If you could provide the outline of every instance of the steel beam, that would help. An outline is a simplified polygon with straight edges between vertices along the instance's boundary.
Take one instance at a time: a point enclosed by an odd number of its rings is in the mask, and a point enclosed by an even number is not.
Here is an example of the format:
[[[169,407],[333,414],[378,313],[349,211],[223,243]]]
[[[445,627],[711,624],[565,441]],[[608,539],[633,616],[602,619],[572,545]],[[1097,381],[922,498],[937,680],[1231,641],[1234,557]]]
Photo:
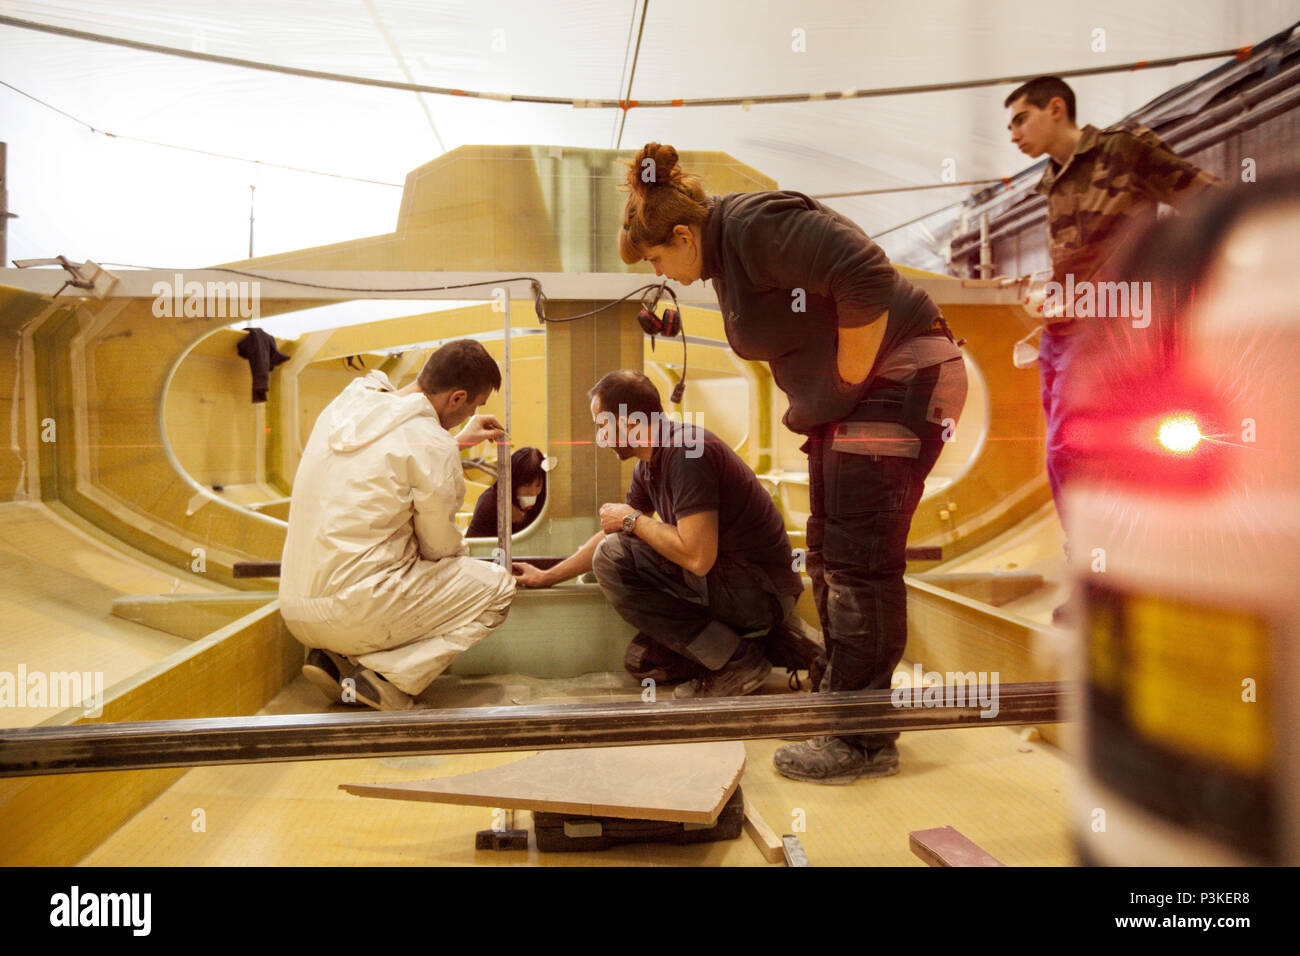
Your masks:
[[[1059,722],[1068,686],[1053,682],[1005,684],[997,687],[996,714],[976,701],[973,687],[950,687],[689,700],[607,702],[345,714],[254,716],[60,726],[0,730],[0,778],[95,771],[406,755],[512,751],[770,738],[834,733],[847,734]]]
[[[279,577],[281,572],[281,561],[240,561],[233,564],[233,577],[238,578],[256,578]],[[938,561],[942,559],[942,551],[941,547],[909,546],[906,550],[906,560],[911,561]],[[565,560],[567,556],[533,556],[531,557],[517,557],[510,559],[516,562],[527,562],[541,570],[546,570]],[[489,561],[496,560],[491,556],[477,556],[480,560]],[[508,472],[508,459],[506,468]]]

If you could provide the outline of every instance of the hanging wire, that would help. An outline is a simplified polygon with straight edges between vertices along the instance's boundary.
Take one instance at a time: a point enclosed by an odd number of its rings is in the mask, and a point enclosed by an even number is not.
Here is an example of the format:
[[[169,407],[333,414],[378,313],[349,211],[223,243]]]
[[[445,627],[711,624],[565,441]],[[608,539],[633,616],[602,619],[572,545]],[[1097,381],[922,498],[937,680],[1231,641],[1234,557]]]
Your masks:
[[[110,138],[125,140],[219,158],[314,175],[397,188],[403,188],[401,184],[298,167],[212,151],[123,134],[113,133],[95,126],[1,79],[0,84],[18,94],[77,123],[93,133],[103,135]]]
[[[1018,84],[1036,78],[1037,73],[908,86],[861,89],[854,88],[786,94],[658,100],[595,99],[489,92],[387,80],[316,70],[311,70],[148,43],[9,17],[0,15],[0,24],[93,42],[218,64],[371,87],[500,101],[571,106],[575,108],[604,109],[728,106],[742,106],[867,98]],[[1055,72],[1061,78],[1110,74],[1163,67],[1203,60],[1233,57],[1240,61],[1249,57],[1255,47],[1249,45],[1215,51]]]
[[[631,102],[631,93],[641,46],[649,0],[642,0],[641,14],[632,61],[631,70],[628,76],[626,92],[627,101]],[[621,148],[621,141],[627,116],[627,109],[621,110],[618,132],[614,149]]]

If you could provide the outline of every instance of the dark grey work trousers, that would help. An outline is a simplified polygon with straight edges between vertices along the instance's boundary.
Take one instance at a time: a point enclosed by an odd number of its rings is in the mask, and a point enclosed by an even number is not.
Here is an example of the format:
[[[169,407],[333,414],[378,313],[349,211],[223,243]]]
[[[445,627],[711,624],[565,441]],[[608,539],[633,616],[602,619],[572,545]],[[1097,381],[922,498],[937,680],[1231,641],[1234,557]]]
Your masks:
[[[903,655],[907,639],[906,591],[904,581],[907,541],[912,518],[924,490],[924,481],[943,449],[942,426],[922,421],[908,423],[921,440],[917,458],[836,451],[831,439],[835,424],[820,427],[803,446],[809,459],[811,513],[807,528],[807,568],[827,650],[828,668],[820,689],[828,691],[889,689],[893,672]],[[872,750],[896,741],[897,732],[849,736],[858,745]],[[952,405],[954,418],[965,399],[965,376],[961,374]],[[904,391],[935,386],[931,383],[906,383]]]
[[[604,538],[593,557],[593,571],[606,597],[621,616],[644,635],[704,669],[717,670],[724,666],[736,651],[742,638],[763,635],[782,620],[795,601],[775,594],[759,569],[721,555],[706,577],[697,576],[657,553],[650,545],[633,536],[616,532]]]

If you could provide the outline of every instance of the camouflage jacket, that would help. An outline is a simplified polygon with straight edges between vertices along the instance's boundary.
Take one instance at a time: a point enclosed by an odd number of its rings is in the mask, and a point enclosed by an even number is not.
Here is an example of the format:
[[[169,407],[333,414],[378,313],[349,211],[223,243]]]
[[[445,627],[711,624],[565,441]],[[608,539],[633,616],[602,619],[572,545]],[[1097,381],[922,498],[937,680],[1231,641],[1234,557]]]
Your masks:
[[[1177,205],[1212,187],[1222,185],[1219,180],[1174,153],[1152,130],[1133,123],[1123,123],[1100,130],[1091,125],[1085,126],[1075,150],[1064,166],[1051,159],[1036,189],[1048,197],[1049,248],[1055,281],[1064,284],[1066,273],[1073,273],[1075,283],[1093,280],[1119,258],[1125,236],[1141,222],[1154,220],[1158,202]]]

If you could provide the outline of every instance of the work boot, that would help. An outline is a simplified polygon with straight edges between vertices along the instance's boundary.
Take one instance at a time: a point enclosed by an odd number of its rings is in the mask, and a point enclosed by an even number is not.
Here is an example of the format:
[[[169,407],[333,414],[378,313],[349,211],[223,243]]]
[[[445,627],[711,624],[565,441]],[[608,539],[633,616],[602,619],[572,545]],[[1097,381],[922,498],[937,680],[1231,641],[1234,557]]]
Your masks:
[[[625,669],[639,681],[649,678],[657,683],[677,683],[688,680],[700,674],[703,669],[701,665],[675,652],[643,632],[639,632],[631,641],[625,653],[624,662]]]
[[[765,656],[760,642],[752,641],[742,657],[727,664],[722,668],[678,685],[674,690],[673,696],[678,699],[735,696],[740,696],[752,693],[761,687],[771,672],[772,666]]]
[[[375,671],[359,666],[351,676],[355,700],[380,711],[408,710],[413,707],[413,698],[396,687]]]
[[[301,673],[333,703],[341,703],[342,697],[341,677],[350,675],[352,668],[343,656],[318,648],[314,648],[309,651]]]
[[[898,754],[895,745],[889,744],[868,752],[838,736],[817,736],[802,743],[791,744],[778,749],[774,756],[774,765],[782,775],[797,780],[827,784],[848,784],[864,776],[870,777],[891,775],[898,772]]]

